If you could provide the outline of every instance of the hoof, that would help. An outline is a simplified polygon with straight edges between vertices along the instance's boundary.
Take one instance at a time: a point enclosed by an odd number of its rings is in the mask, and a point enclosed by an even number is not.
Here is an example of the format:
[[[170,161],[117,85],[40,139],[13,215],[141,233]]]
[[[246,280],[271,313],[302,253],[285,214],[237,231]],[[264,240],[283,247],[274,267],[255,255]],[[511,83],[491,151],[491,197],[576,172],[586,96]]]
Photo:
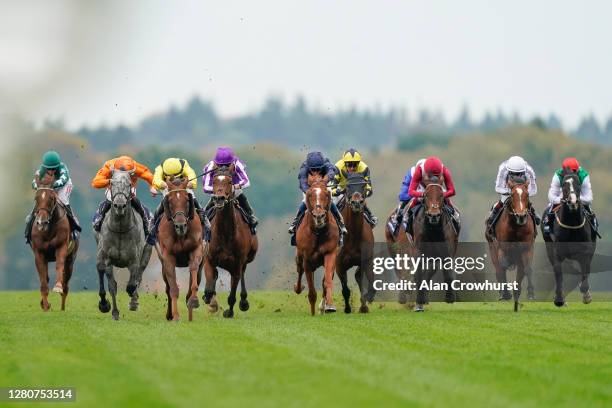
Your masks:
[[[297,294],[301,294],[303,290],[303,285],[299,285],[299,287],[297,283],[295,284],[294,285],[294,292]]]
[[[52,290],[54,293],[63,294],[63,288],[61,283],[56,283]]]
[[[336,311],[336,310],[335,306],[331,305],[326,305],[324,311],[324,313],[335,313]]]
[[[223,316],[225,318],[232,318],[234,317],[234,313],[233,310],[229,309],[225,310],[224,309]]]
[[[562,307],[566,305],[565,301],[561,297],[561,299],[558,298],[554,300],[554,302],[555,306],[560,307]]]
[[[218,305],[208,305],[208,309],[209,313],[213,314],[218,312],[219,308],[218,309]]]
[[[376,292],[375,290],[371,290],[373,291],[368,291],[366,295],[366,300],[368,303],[372,303],[374,301]]]
[[[248,311],[250,307],[248,300],[244,299],[244,300],[241,299],[239,303],[239,309],[244,312]]]
[[[140,305],[136,302],[130,302],[129,306],[129,310],[132,311],[137,311],[139,306]]]
[[[450,304],[454,303],[456,299],[455,294],[455,293],[451,291],[452,292],[447,292],[445,296],[445,302]]]
[[[128,284],[126,288],[126,291],[127,293],[130,297],[133,296],[133,295],[137,288],[137,286],[132,284]]]
[[[118,321],[119,319],[119,313],[118,311],[114,312],[113,310],[112,315],[113,320]]]
[[[166,314],[166,319],[167,321],[171,321],[172,319],[172,315],[170,314]]]
[[[589,290],[588,292],[584,293],[583,296],[583,303],[586,304],[590,304],[592,301],[592,296]]]
[[[401,304],[406,304],[408,300],[408,295],[404,292],[400,292],[398,296],[398,302]]]
[[[186,303],[188,308],[195,309],[199,308],[200,306],[199,301],[197,297],[191,297]]]
[[[414,307],[414,312],[424,312],[425,308],[424,310],[424,305],[420,304],[416,304]]]
[[[527,297],[528,300],[532,301],[536,300],[535,294],[533,293],[529,293]]]
[[[99,310],[103,313],[108,313],[111,309],[111,307],[110,302],[106,301],[104,302],[100,301],[98,305]]]
[[[349,314],[353,311],[352,310],[351,306],[345,306],[344,311],[345,314]]]
[[[514,304],[514,312],[518,312],[520,308],[520,305],[518,301],[515,301]]]
[[[512,295],[509,293],[505,294],[504,294],[499,297],[498,301],[508,301],[512,299]]]
[[[369,313],[369,309],[367,305],[362,305],[361,307],[360,305],[359,313]]]

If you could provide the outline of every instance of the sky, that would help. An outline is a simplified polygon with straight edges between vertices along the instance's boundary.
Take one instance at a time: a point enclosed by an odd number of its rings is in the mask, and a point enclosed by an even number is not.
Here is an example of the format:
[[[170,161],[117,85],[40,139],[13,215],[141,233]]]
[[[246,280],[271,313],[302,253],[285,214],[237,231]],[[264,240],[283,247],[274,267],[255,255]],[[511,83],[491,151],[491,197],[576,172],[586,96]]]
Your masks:
[[[138,123],[144,116],[167,109],[171,104],[182,106],[193,94],[212,101],[221,115],[230,117],[256,110],[270,94],[292,101],[299,93],[311,104],[331,111],[352,105],[364,108],[400,106],[413,113],[422,107],[439,110],[452,119],[466,103],[476,118],[488,111],[518,112],[524,117],[556,113],[567,126],[574,127],[582,116],[592,113],[602,121],[612,114],[611,2],[599,1],[346,1],[128,1],[88,2],[66,1],[3,1],[0,25],[0,108],[38,121],[61,117],[71,127]]]

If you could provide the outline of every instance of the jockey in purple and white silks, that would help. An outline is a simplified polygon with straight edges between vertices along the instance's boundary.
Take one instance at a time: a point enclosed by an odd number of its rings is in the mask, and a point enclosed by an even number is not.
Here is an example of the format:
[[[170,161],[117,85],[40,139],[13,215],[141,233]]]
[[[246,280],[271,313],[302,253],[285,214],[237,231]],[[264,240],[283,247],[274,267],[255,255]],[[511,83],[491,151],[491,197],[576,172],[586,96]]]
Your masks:
[[[243,190],[250,186],[250,181],[246,170],[246,166],[234,152],[230,147],[218,147],[214,159],[209,162],[203,169],[203,190],[205,194],[213,194],[213,181],[216,168],[227,167],[233,164],[235,168],[233,177],[234,193],[235,198],[248,215],[249,219],[249,223],[251,227],[255,227],[258,222],[257,218],[253,215],[253,210]],[[214,205],[210,199],[205,209],[207,211]]]

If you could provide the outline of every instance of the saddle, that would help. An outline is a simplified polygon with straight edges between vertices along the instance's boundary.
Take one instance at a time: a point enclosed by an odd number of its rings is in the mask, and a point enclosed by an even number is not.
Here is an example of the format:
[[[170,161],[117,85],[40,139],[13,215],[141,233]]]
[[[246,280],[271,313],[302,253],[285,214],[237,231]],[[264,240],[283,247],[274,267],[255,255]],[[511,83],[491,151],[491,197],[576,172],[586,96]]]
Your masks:
[[[206,210],[205,215],[208,220],[205,224],[205,238],[206,242],[210,242],[211,234],[211,225],[210,221],[212,221],[217,212],[215,206],[212,206]],[[232,200],[233,205],[238,211],[245,223],[248,225],[252,235],[256,235],[256,226],[251,225],[248,214],[239,204],[237,200]]]

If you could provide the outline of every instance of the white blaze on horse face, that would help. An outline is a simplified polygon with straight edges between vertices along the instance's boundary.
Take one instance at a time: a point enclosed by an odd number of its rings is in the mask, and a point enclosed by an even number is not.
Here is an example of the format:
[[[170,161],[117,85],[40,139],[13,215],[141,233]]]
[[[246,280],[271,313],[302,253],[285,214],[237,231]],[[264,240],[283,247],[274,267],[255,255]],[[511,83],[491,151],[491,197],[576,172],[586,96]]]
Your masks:
[[[573,179],[569,178],[571,179],[566,180],[566,184],[567,182],[569,184],[570,194],[570,200],[572,204],[576,204],[577,198],[577,196],[576,196],[573,184]]]
[[[522,188],[517,188],[517,190],[516,190],[519,196],[519,201],[520,209],[522,212],[524,205],[523,207],[522,198],[523,192],[524,192]]]
[[[320,206],[320,200],[321,188],[318,188],[318,187],[314,189],[315,193],[316,201],[316,205],[319,206]]]
[[[42,199],[44,200],[46,196],[46,192],[43,192],[42,195]]]

